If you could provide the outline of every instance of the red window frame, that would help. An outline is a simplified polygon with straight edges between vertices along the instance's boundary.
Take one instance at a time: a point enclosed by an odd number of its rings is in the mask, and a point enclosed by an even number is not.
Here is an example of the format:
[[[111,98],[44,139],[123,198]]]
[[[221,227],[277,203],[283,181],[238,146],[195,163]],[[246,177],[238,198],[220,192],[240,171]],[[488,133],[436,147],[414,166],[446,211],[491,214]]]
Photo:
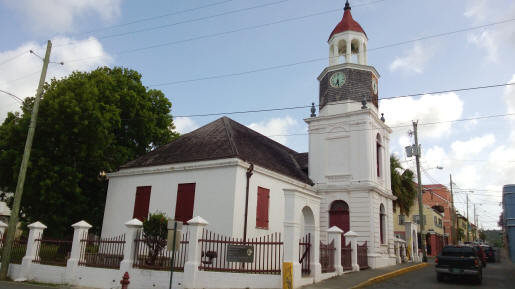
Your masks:
[[[256,228],[263,229],[268,229],[269,227],[269,216],[270,190],[262,187],[258,187],[257,192],[257,197],[256,220]]]
[[[148,217],[151,192],[151,186],[138,186],[136,189],[134,207],[133,214],[133,218],[139,219],[140,221],[144,222]]]
[[[175,220],[181,221],[185,224],[193,218],[194,206],[195,195],[196,183],[185,183],[181,184],[178,184],[175,212]]]

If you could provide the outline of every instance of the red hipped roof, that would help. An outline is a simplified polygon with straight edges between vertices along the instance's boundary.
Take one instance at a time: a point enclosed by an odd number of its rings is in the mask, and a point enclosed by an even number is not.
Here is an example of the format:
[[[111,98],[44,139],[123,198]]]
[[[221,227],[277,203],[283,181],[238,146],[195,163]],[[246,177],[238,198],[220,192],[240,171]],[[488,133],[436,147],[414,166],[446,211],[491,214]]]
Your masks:
[[[333,35],[347,31],[354,31],[359,32],[366,34],[361,25],[352,18],[351,9],[350,5],[349,4],[347,0],[344,10],[344,14],[342,19],[338,24],[333,30],[329,38],[329,41],[333,36]]]

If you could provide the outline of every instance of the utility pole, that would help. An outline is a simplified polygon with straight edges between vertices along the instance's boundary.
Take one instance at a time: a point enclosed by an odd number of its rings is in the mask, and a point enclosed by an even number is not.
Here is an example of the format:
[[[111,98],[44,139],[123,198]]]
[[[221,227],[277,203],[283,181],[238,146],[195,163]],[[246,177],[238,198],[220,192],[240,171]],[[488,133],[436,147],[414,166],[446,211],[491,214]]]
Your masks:
[[[23,192],[25,178],[32,145],[33,138],[35,133],[40,99],[42,94],[48,66],[52,44],[50,40],[47,43],[46,53],[43,62],[43,66],[31,115],[31,119],[28,132],[23,156],[21,164],[13,203],[7,233],[7,237],[3,248],[2,261],[0,271],[0,280],[6,280],[10,261],[12,245],[14,238],[18,221],[20,205]]]
[[[476,227],[476,233],[478,228],[477,226],[476,213],[476,204],[474,204],[474,224]],[[473,236],[473,240],[475,237],[476,236]]]
[[[415,142],[415,153],[417,170],[418,186],[418,193],[419,215],[420,232],[421,238],[421,245],[423,256],[423,262],[427,262],[426,245],[424,226],[423,202],[422,197],[422,185],[420,165],[420,160],[421,150],[418,141],[418,133],[417,128],[418,122],[413,121],[414,134]]]
[[[469,203],[468,192],[466,195],[467,214],[467,242],[470,242],[469,233],[470,228],[469,211]]]
[[[452,236],[451,241],[453,244],[457,244],[457,227],[455,227],[456,221],[455,223],[456,215],[453,197],[453,189],[452,174],[450,174],[450,184],[451,204],[451,208],[450,212],[451,216],[450,215],[451,221],[451,232]]]

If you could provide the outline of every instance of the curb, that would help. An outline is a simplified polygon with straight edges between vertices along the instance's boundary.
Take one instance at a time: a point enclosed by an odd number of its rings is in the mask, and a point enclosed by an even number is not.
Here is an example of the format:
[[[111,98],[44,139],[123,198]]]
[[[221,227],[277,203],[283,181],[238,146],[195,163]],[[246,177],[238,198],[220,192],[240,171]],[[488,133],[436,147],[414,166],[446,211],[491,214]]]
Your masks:
[[[426,267],[430,265],[429,263],[421,263],[419,264],[403,268],[374,277],[360,283],[350,288],[353,289],[362,288],[391,278],[396,277],[403,274]]]

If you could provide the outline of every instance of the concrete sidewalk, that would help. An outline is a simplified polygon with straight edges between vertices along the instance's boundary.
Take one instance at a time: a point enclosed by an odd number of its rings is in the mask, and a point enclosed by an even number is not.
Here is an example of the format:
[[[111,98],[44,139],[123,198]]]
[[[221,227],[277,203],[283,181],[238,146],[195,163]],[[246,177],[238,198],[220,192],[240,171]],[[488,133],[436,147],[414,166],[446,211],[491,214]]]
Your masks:
[[[353,272],[345,273],[344,275],[325,280],[321,282],[314,284],[304,286],[303,289],[347,289],[355,287],[364,283],[370,280],[376,280],[381,277],[386,275],[387,276],[391,274],[396,271],[400,270],[399,273],[405,270],[409,270],[410,267],[418,265],[422,263],[403,263],[387,267],[375,269],[368,269],[357,272]]]

